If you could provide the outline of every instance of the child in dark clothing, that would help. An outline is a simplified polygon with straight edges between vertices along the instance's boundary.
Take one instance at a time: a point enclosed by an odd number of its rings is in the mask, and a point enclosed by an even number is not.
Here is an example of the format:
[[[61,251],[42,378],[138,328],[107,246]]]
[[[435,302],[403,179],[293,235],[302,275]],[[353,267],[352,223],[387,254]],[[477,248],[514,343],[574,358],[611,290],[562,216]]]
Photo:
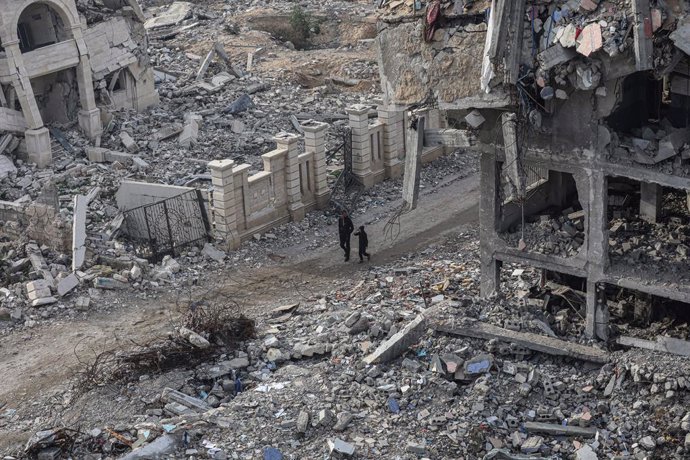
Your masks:
[[[370,254],[366,252],[368,245],[368,239],[367,234],[364,229],[364,226],[360,226],[358,231],[354,235],[359,237],[359,247],[358,252],[361,264],[363,261],[363,256],[366,256],[368,261],[370,261]]]

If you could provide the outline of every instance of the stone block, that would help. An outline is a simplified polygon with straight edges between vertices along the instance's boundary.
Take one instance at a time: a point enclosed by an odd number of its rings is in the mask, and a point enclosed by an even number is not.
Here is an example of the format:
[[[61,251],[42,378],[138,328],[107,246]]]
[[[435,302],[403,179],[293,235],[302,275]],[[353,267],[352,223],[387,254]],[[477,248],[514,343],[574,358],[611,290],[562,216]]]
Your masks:
[[[64,296],[75,288],[79,285],[79,281],[75,274],[72,273],[58,282],[57,291],[59,296]]]

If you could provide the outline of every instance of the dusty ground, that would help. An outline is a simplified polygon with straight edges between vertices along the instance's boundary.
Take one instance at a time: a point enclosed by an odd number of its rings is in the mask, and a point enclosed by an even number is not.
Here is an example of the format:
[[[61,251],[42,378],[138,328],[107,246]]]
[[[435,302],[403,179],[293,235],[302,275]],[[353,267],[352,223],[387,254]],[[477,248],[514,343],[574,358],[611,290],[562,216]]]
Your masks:
[[[177,310],[178,293],[164,292],[157,297],[142,300],[129,293],[119,295],[120,308],[109,313],[89,315],[85,320],[55,322],[32,329],[27,333],[10,334],[0,340],[0,411],[5,406],[15,408],[44,404],[68,382],[78,364],[75,348],[80,356],[87,357],[90,351],[112,346],[118,341],[142,342],[170,331],[171,317]],[[216,288],[243,304],[248,315],[259,316],[266,308],[298,300],[303,296],[329,289],[337,282],[347,278],[352,283],[367,270],[368,264],[357,264],[356,243],[353,248],[353,262],[343,263],[342,253],[335,243],[307,254],[304,244],[292,246],[279,252],[285,258],[282,262],[269,264],[259,268],[222,270],[204,276],[201,285],[193,288],[198,294]],[[462,178],[462,173],[445,178],[439,185],[422,191],[418,209],[401,217],[398,226],[386,226],[388,219],[400,205],[398,201],[355,218],[355,224],[374,223],[368,227],[373,264],[389,264],[414,255],[460,230],[477,224],[478,175]],[[17,425],[0,426],[0,451],[27,438],[31,433]]]

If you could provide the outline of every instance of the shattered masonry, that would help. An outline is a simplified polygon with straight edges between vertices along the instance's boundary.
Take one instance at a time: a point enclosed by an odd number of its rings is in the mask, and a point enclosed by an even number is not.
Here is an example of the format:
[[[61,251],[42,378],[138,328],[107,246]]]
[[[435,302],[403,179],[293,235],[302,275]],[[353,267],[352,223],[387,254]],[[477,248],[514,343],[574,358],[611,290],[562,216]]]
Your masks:
[[[14,134],[21,140],[14,148],[24,153],[27,159],[41,167],[49,166],[52,160],[50,135],[46,123],[67,123],[76,120],[84,134],[93,141],[97,141],[103,130],[101,107],[116,108],[126,107],[141,110],[157,103],[157,96],[153,83],[153,70],[150,66],[146,52],[147,43],[141,9],[135,0],[106,2],[111,15],[103,19],[103,14],[98,14],[98,22],[92,22],[88,8],[81,12],[73,0],[54,0],[27,4],[16,0],[3,0],[0,4],[0,112],[0,130]]]
[[[606,293],[622,287],[645,295],[685,302],[690,301],[690,291],[674,281],[673,270],[687,270],[687,243],[684,237],[669,246],[661,236],[652,252],[644,252],[645,220],[658,235],[682,234],[682,225],[661,208],[674,195],[681,201],[690,187],[689,146],[690,21],[687,2],[635,0],[559,0],[535,2],[497,0],[469,2],[445,0],[417,9],[411,1],[386,1],[380,10],[379,60],[386,103],[399,106],[432,102],[446,111],[450,122],[463,125],[477,134],[479,144],[489,146],[482,158],[481,236],[482,242],[482,291],[485,296],[500,290],[501,263],[522,263],[548,272],[580,278],[587,300],[587,335],[606,340],[609,336],[609,310]],[[426,14],[436,3],[441,11],[437,18]],[[427,41],[420,39],[423,30],[432,32]],[[688,206],[679,206],[687,216]]]

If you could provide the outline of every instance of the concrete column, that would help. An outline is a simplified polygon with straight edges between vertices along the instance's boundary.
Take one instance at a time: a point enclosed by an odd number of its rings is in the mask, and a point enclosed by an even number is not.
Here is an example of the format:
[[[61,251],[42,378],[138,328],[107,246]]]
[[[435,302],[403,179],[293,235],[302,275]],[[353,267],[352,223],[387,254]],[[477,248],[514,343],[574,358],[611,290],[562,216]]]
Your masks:
[[[404,111],[390,109],[382,106],[377,108],[379,120],[384,124],[383,133],[383,151],[385,174],[387,178],[393,178],[401,176],[403,172],[403,163],[400,158],[404,157]]]
[[[481,274],[481,297],[488,297],[500,291],[500,274],[501,262],[495,259],[493,249],[497,237],[496,230],[500,214],[500,209],[498,188],[500,184],[500,170],[493,154],[486,152],[481,155],[480,191],[481,189],[479,214],[480,218],[480,252]]]
[[[656,223],[658,220],[662,206],[663,190],[662,186],[652,183],[641,182],[640,189],[641,194],[640,199],[640,217],[645,220],[652,223]]]
[[[208,165],[212,175],[213,195],[213,214],[215,222],[215,229],[217,237],[226,241],[229,249],[236,249],[240,244],[240,236],[237,230],[236,207],[236,200],[234,190],[233,170],[234,164],[234,160],[213,160]]]
[[[325,137],[328,124],[314,121],[310,121],[301,125],[304,131],[305,147],[305,151],[313,153],[313,165],[316,203],[318,208],[323,208],[327,205],[330,198],[330,190],[328,186],[327,179],[326,150]]]
[[[353,175],[367,188],[374,186],[374,177],[371,170],[371,153],[368,118],[368,108],[363,105],[355,105],[346,110],[349,116],[349,122],[352,132],[352,151]]]
[[[12,84],[15,90],[15,93],[20,103],[27,125],[29,129],[36,130],[44,126],[41,115],[37,105],[31,84],[26,72],[24,64],[23,56],[20,49],[18,40],[14,40],[3,43],[4,49],[6,53],[8,65],[11,76]]]
[[[298,221],[304,218],[305,214],[304,205],[301,200],[299,165],[299,147],[298,142],[299,138],[297,135],[289,133],[278,133],[274,139],[277,144],[277,149],[282,149],[287,151],[286,160],[285,176],[287,196],[288,211],[293,221]]]
[[[102,126],[100,112],[96,105],[93,87],[92,74],[88,50],[84,41],[81,25],[74,25],[71,29],[72,35],[77,45],[80,57],[80,61],[76,69],[76,74],[77,78],[81,109],[78,114],[79,125],[86,136],[93,140],[102,134]]]
[[[566,201],[567,197],[566,193],[564,177],[564,173],[559,171],[549,170],[548,175],[548,184],[547,186],[549,191],[548,196],[549,203],[553,206],[564,209],[566,205]]]
[[[585,332],[587,337],[608,340],[608,320],[609,316],[607,304],[602,300],[603,291],[597,291],[603,288],[597,285],[604,278],[604,274],[609,265],[608,248],[608,217],[607,213],[608,193],[608,180],[602,172],[592,170],[589,174],[589,196],[581,196],[581,202],[589,204],[587,219],[588,254],[587,275],[587,298]]]

